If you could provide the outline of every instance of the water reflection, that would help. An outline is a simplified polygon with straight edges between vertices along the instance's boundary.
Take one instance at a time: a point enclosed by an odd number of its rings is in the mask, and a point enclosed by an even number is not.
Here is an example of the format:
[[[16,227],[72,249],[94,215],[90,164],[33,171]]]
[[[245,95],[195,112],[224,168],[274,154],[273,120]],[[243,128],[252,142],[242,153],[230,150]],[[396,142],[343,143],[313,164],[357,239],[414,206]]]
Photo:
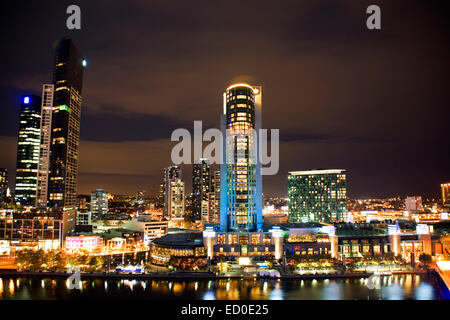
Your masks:
[[[415,292],[414,299],[419,300],[432,300],[434,296],[433,290],[433,286],[431,284],[427,283],[422,283],[416,288]]]
[[[326,284],[322,290],[323,292],[321,298],[323,300],[338,300],[342,299],[342,289],[343,291],[342,285],[340,285],[333,281]]]
[[[203,297],[203,300],[216,300],[215,295],[213,291],[210,290],[206,292]]]
[[[88,299],[103,298],[132,298],[136,297],[150,299],[206,299],[229,300],[248,299],[253,300],[264,299],[283,300],[281,299],[318,300],[386,299],[392,300],[407,299],[427,300],[443,298],[435,281],[422,276],[412,275],[399,275],[395,276],[384,276],[380,278],[381,289],[371,290],[366,286],[366,279],[306,279],[290,281],[282,280],[232,279],[184,281],[130,280],[125,279],[119,280],[110,279],[80,280],[82,290],[70,290],[68,282],[64,279],[15,278],[0,278],[0,299],[59,299],[84,298]]]

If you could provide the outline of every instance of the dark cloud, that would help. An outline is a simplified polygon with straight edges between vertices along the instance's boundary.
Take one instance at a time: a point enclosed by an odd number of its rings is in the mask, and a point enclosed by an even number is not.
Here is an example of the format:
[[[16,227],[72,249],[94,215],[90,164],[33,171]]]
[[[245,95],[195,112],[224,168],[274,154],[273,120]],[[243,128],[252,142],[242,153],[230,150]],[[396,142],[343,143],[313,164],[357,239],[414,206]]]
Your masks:
[[[371,1],[294,0],[273,2],[247,1],[77,1],[82,10],[82,31],[65,30],[65,9],[71,1],[33,1],[7,1],[1,13],[0,26],[4,31],[0,90],[1,118],[0,135],[13,137],[17,134],[18,98],[28,92],[39,93],[42,82],[51,80],[54,43],[64,35],[71,37],[88,60],[84,81],[80,165],[80,192],[89,192],[96,184],[114,192],[135,192],[138,187],[156,192],[162,168],[170,163],[170,132],[177,127],[192,128],[193,120],[203,120],[203,129],[219,126],[223,91],[231,82],[242,80],[263,86],[263,127],[280,129],[280,174],[264,178],[264,193],[286,195],[286,175],[288,171],[315,168],[339,167],[348,169],[351,196],[382,196],[416,194],[437,196],[440,182],[450,180],[448,130],[450,92],[447,88],[450,66],[449,53],[449,3],[437,1],[376,1],[382,10],[382,31],[368,31],[365,26],[366,10]],[[12,139],[6,139],[0,160],[10,167],[16,152],[10,148]]]
[[[185,128],[192,125],[190,122],[178,120],[177,118],[164,115],[137,114],[125,115],[102,113],[86,114],[83,118],[81,128],[81,136],[82,140],[111,142],[132,141],[150,141],[170,137],[172,131],[178,128]]]

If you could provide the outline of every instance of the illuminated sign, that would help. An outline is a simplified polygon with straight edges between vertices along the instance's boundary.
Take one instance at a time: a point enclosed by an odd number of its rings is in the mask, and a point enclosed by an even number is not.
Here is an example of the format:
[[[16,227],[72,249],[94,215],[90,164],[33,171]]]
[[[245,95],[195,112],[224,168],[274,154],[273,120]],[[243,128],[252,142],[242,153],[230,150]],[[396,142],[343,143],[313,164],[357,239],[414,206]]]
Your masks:
[[[203,232],[203,237],[206,238],[214,238],[216,234],[213,228],[214,227],[206,227]]]
[[[391,235],[398,235],[402,232],[401,231],[399,227],[398,224],[394,224],[396,225],[388,225],[388,234]]]
[[[269,231],[271,232],[273,237],[282,237],[282,229],[281,231],[280,227],[274,227]]]
[[[251,265],[251,261],[249,257],[239,257],[238,260],[238,264],[241,265]]]
[[[25,96],[23,100],[24,104],[29,104],[30,100],[31,99],[27,96],[26,98]]]
[[[416,226],[416,230],[417,234],[421,235],[425,235],[429,234],[429,229],[427,224],[419,224]]]
[[[333,226],[324,226],[320,229],[325,233],[329,235],[327,236],[335,236],[335,227]]]

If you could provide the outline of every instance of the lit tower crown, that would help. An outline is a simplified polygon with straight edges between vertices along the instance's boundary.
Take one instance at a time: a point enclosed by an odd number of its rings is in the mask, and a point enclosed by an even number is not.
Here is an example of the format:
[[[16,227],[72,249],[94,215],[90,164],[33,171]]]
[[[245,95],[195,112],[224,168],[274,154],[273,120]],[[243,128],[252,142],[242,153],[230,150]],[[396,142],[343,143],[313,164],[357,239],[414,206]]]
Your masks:
[[[257,145],[258,132],[261,127],[261,102],[262,94],[261,87],[256,87],[245,84],[236,84],[229,87],[223,95],[223,114],[221,118],[222,131],[224,135],[223,160],[221,167],[221,202],[220,227],[221,231],[256,231],[262,229],[262,193],[261,166],[258,158]]]

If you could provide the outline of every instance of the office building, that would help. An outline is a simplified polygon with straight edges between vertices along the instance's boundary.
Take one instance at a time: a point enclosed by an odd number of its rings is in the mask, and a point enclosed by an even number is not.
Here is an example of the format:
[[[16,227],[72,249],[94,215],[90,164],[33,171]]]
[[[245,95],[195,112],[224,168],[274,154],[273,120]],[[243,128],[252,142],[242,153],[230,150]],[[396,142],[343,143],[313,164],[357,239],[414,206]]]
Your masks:
[[[254,87],[247,84],[236,84],[229,87],[223,95],[223,113],[221,117],[221,128],[224,136],[223,161],[221,165],[221,199],[220,232],[243,232],[256,231],[262,229],[262,191],[261,168],[260,162],[257,158],[257,133],[261,127],[262,92],[261,87]]]
[[[329,170],[316,170],[289,172],[288,179],[288,221],[293,223],[300,222],[325,222],[329,223],[333,221],[346,221],[347,212],[347,182],[345,170],[341,169],[331,169]]]
[[[80,126],[82,95],[83,59],[80,53],[74,44],[70,39],[64,38],[57,45],[55,56],[55,62],[53,79],[54,89],[54,95],[53,100],[54,108],[52,116],[52,127],[50,153],[50,171],[48,187],[48,202],[50,207],[57,207],[62,209],[64,213],[64,235],[74,229],[76,217],[76,204],[78,169]]]
[[[445,183],[441,184],[441,187],[442,201],[444,205],[449,205],[450,207],[450,181],[449,183]]]
[[[51,138],[52,120],[53,106],[54,84],[44,84],[42,90],[41,118],[40,123],[41,134],[40,139],[40,149],[37,179],[36,201],[35,206],[38,207],[47,207],[48,199],[48,180],[50,168],[50,152]]]
[[[7,199],[8,190],[9,186],[8,176],[8,172],[6,168],[0,168],[0,206],[8,202]]]
[[[80,210],[86,210],[88,209],[88,205],[86,204],[90,203],[90,201],[89,196],[85,195],[77,195],[77,209]]]
[[[40,141],[41,106],[41,98],[37,96],[27,96],[22,99],[21,107],[18,138],[16,172],[15,197],[17,203],[26,206],[34,206],[35,204],[37,185],[37,175],[39,159]]]
[[[419,211],[423,210],[422,199],[422,197],[418,196],[408,196],[405,200],[405,209],[408,211]]]
[[[153,220],[151,216],[139,216],[141,217],[134,218],[126,224],[125,224],[124,228],[128,230],[140,231],[143,232],[143,239],[145,243],[148,243],[154,239],[162,236],[168,233],[168,220],[161,221]]]
[[[102,189],[97,189],[97,190],[91,192],[91,211],[92,217],[94,217],[98,219],[102,219],[105,218],[108,212],[108,193]]]
[[[170,219],[170,185],[172,181],[181,180],[182,178],[182,172],[180,167],[176,166],[171,166],[169,167],[164,169],[164,180],[163,184],[164,202],[164,209],[163,214],[166,219]]]
[[[208,194],[211,188],[211,168],[208,159],[200,159],[195,161],[193,165],[192,179],[193,179],[192,185],[193,191],[193,203],[192,214],[190,218],[191,221],[198,221],[202,216],[202,203],[208,200]],[[204,218],[201,219],[204,220]]]
[[[77,214],[77,218],[76,225],[91,225],[91,212],[84,210],[82,211],[78,211]]]

